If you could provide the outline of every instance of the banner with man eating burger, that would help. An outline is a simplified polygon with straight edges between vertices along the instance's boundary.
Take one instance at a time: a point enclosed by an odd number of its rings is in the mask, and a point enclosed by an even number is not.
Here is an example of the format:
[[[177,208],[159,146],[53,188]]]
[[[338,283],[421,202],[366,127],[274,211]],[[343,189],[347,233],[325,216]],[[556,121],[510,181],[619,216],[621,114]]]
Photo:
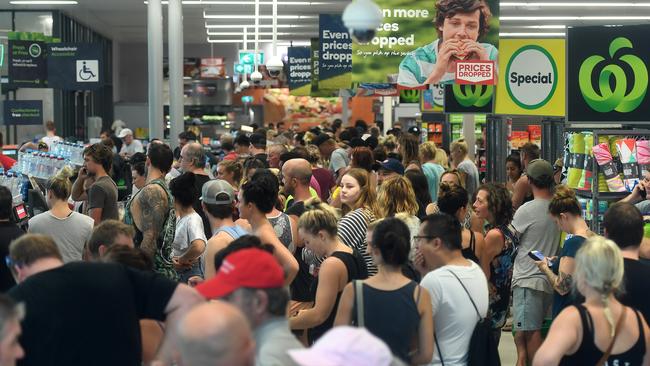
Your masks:
[[[353,43],[353,82],[378,83],[394,83],[403,88],[417,88],[432,84],[475,84],[494,85],[498,79],[499,0],[376,0],[384,15],[384,22],[378,30],[376,36],[367,44]]]

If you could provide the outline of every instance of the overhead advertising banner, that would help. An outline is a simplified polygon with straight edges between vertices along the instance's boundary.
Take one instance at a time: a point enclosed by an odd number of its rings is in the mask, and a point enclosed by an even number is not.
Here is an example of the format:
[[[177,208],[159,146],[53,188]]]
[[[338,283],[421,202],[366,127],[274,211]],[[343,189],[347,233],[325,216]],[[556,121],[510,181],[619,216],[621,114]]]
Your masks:
[[[445,113],[492,113],[493,107],[493,99],[495,86],[491,85],[466,85],[454,84],[452,85],[445,85],[444,100],[444,109]]]
[[[637,25],[633,26],[607,27],[576,27],[567,29],[568,55],[568,99],[567,120],[573,122],[637,122],[648,121],[648,111],[650,111],[650,103],[647,93],[649,76],[648,71],[650,63],[650,25]]]
[[[311,73],[311,89],[312,95],[316,95],[319,89],[318,87],[319,81],[319,61],[320,47],[318,38],[312,38],[311,41],[310,53]]]
[[[102,50],[99,45],[88,43],[53,43],[47,45],[48,55],[47,59],[48,81],[49,87],[67,90],[93,90],[99,88],[104,84],[105,76],[103,72],[103,63]]]
[[[501,72],[495,103],[495,114],[516,115],[565,116],[566,99],[565,82],[566,45],[564,39],[502,39],[500,43],[500,68]]]
[[[9,50],[8,53],[9,58],[8,63],[8,74],[9,84],[13,87],[21,87],[38,88],[47,87],[46,50],[46,44],[41,41],[9,40],[8,45]]]
[[[311,53],[312,51],[310,47],[288,47],[288,66],[289,70],[288,75],[288,82],[291,95],[306,96],[310,95],[312,84],[312,70]]]
[[[200,78],[211,79],[219,78],[225,76],[225,69],[224,58],[201,58],[200,71]]]
[[[341,14],[319,14],[319,39],[320,43],[319,48],[320,53],[319,68],[319,89],[337,89],[348,88],[351,86],[352,70],[352,42],[349,31],[344,25],[342,19]]]
[[[5,125],[43,125],[43,105],[41,100],[4,100],[4,121]]]
[[[404,87],[415,87],[425,84],[453,84],[455,79],[455,62],[469,60],[496,61],[498,56],[499,0],[393,0],[375,0],[383,12],[384,22],[378,30],[376,36],[367,45],[353,43],[353,82],[373,82],[378,83],[395,82]]]

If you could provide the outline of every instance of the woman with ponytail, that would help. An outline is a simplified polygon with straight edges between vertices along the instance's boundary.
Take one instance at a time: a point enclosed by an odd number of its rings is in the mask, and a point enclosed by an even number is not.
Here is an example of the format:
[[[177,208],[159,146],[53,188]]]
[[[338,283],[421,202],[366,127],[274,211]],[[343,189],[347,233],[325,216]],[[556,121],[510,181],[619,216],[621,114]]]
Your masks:
[[[610,365],[650,365],[650,358],[647,352],[650,340],[650,330],[643,316],[637,311],[621,304],[615,297],[615,293],[623,288],[624,262],[621,252],[614,242],[599,236],[590,237],[582,246],[575,257],[575,287],[585,298],[584,303],[565,308],[555,319],[544,342],[535,355],[533,366],[562,365],[594,365],[599,366]]]
[[[344,244],[338,237],[338,216],[335,209],[316,198],[305,201],[305,212],[299,217],[298,228],[300,237],[303,241],[306,248],[310,250],[319,258],[325,258],[321,264],[315,281],[312,287],[312,296],[315,300],[313,307],[290,314],[289,323],[292,330],[308,330],[308,343],[311,345],[327,331],[332,328],[342,292],[346,284],[353,280],[367,278],[367,269],[363,257],[354,249]]]
[[[71,168],[66,166],[47,181],[46,198],[49,210],[35,216],[29,220],[29,233],[44,234],[52,237],[60,252],[65,263],[81,260],[84,246],[91,235],[95,221],[91,217],[72,211],[68,203],[72,188],[71,178],[72,172]]]
[[[366,280],[349,283],[344,289],[334,325],[355,325],[364,327],[370,332],[385,342],[390,348],[393,354],[408,364],[425,364],[431,362],[433,351],[433,324],[431,299],[429,293],[416,283],[402,274],[402,267],[407,263],[410,249],[410,236],[408,227],[398,218],[388,218],[383,220],[373,222],[368,229],[368,250],[378,268],[378,273]]]
[[[462,223],[469,210],[469,201],[467,192],[461,185],[444,183],[440,185],[438,200],[437,204],[440,212],[446,213],[456,218]],[[463,227],[462,232],[462,253],[465,258],[471,260],[480,265],[479,257],[481,257],[485,243],[483,234]]]
[[[582,216],[582,209],[576,197],[574,190],[564,185],[559,185],[556,189],[549,205],[549,213],[563,232],[571,235],[564,243],[558,258],[547,258],[536,262],[539,268],[548,278],[554,289],[552,315],[554,319],[566,306],[570,305],[575,301],[575,297],[571,290],[573,286],[573,278],[575,270],[575,255],[587,238],[593,234]]]

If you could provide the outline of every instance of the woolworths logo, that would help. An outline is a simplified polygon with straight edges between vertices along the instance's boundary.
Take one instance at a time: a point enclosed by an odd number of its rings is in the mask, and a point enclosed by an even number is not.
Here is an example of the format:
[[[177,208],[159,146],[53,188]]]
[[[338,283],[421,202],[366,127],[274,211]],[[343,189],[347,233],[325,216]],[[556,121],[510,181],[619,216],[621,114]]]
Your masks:
[[[484,107],[490,103],[494,90],[494,85],[465,85],[453,84],[453,94],[460,105],[464,107],[475,107],[479,108]]]
[[[619,60],[628,65],[633,73],[632,87],[628,94],[628,79],[622,67],[610,62],[615,60],[615,56],[618,51],[624,49],[633,49],[632,41],[620,36],[612,41],[609,48],[610,63],[604,66],[598,76],[598,83],[599,93],[593,88],[592,75],[596,67],[602,62],[607,61],[604,57],[597,55],[590,56],[582,64],[579,71],[579,86],[585,102],[595,111],[605,113],[614,111],[622,113],[628,113],[634,111],[644,100],[648,84],[648,70],[642,59],[637,56],[630,54],[620,55]]]

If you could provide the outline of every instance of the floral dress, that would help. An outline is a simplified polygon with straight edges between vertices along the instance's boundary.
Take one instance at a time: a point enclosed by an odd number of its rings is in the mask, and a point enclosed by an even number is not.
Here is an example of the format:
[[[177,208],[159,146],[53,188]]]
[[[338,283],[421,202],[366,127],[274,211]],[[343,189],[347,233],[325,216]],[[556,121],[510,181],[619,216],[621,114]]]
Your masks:
[[[496,230],[500,233],[504,240],[504,246],[500,253],[494,257],[490,264],[489,297],[489,315],[491,319],[493,329],[498,329],[504,326],[508,315],[514,261],[516,257],[519,243],[514,227],[509,224],[494,227],[490,226],[487,227],[486,234],[491,230]]]

